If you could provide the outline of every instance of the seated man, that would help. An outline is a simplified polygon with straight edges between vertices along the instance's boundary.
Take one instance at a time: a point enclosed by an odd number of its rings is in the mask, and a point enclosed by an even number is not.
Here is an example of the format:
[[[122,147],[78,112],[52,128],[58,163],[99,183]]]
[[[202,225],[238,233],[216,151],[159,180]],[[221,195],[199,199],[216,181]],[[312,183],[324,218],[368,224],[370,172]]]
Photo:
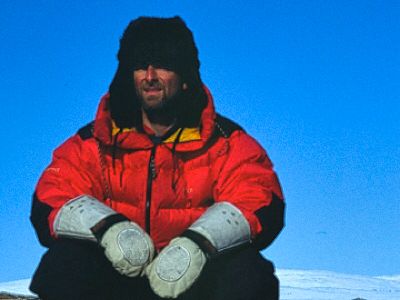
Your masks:
[[[238,125],[216,113],[211,94],[200,78],[198,52],[191,32],[180,18],[153,18],[141,17],[131,22],[123,34],[118,55],[119,65],[108,92],[101,99],[95,120],[81,129],[55,150],[52,161],[39,180],[33,199],[31,219],[41,243],[48,248],[34,275],[30,288],[44,300],[83,299],[156,299],[165,298],[188,299],[279,299],[279,285],[272,265],[258,253],[273,241],[283,227],[284,204],[281,189],[270,160],[261,146]]]

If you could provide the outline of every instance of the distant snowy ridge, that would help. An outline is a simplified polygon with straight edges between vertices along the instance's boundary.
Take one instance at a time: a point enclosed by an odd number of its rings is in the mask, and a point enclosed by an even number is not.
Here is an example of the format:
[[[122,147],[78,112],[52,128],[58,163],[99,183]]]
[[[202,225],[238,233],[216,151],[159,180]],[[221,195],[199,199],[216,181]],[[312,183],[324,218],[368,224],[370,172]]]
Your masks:
[[[344,274],[326,271],[282,270],[277,270],[277,274],[280,280],[281,288],[281,300],[350,300],[354,299],[379,300],[400,300],[400,275],[390,276],[381,276],[377,277],[357,275]]]
[[[0,283],[0,294],[5,293],[14,295],[19,296],[34,296],[34,294],[30,292],[29,287],[28,289],[31,279],[22,279],[24,280],[19,280],[15,281]]]
[[[400,282],[400,275],[396,275],[392,276],[379,276],[375,278],[378,278],[387,280],[391,280]]]
[[[280,280],[281,290],[281,300],[351,300],[355,299],[378,300],[400,300],[400,275],[386,276],[377,276],[377,277],[357,275],[343,274],[326,271],[278,269],[277,274]],[[16,295],[34,296],[28,289],[30,279],[25,279],[11,282],[0,283],[0,292]]]

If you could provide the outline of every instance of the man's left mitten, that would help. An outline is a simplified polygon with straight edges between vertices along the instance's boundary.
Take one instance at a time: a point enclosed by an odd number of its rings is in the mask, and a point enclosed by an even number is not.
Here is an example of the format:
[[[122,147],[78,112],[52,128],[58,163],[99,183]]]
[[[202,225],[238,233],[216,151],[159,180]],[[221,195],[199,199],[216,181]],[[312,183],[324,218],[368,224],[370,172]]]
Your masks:
[[[231,250],[239,246],[250,242],[250,226],[240,210],[229,202],[220,202],[212,206],[180,237],[173,239],[167,247],[163,249],[150,265],[146,268],[145,272],[148,277],[151,287],[156,294],[164,298],[176,298],[191,287],[199,277],[207,261],[218,255],[222,254],[227,250]]]

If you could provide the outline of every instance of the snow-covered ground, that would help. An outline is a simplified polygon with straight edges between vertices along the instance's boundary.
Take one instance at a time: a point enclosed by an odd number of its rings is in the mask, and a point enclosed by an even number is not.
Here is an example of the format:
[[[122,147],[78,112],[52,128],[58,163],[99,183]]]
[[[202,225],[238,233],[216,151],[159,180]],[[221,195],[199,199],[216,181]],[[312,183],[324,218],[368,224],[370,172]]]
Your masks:
[[[281,287],[281,300],[350,300],[354,299],[379,300],[400,300],[400,275],[392,276],[383,276],[375,277],[355,275],[343,274],[326,271],[313,271],[280,269],[276,272],[280,279]],[[0,293],[5,292],[18,295],[32,295],[28,289],[30,280],[27,279],[9,282],[0,283]]]
[[[400,300],[400,276],[386,276],[374,277],[355,275],[343,274],[326,271],[283,270],[278,270],[277,274],[280,279],[281,287],[281,300],[288,300],[347,300],[358,299],[356,298],[371,300]]]
[[[33,296],[33,294],[29,291],[28,287],[30,282],[30,279],[22,279],[24,280],[19,280],[15,281],[0,283],[0,294],[3,292],[10,294],[16,295],[20,295]]]

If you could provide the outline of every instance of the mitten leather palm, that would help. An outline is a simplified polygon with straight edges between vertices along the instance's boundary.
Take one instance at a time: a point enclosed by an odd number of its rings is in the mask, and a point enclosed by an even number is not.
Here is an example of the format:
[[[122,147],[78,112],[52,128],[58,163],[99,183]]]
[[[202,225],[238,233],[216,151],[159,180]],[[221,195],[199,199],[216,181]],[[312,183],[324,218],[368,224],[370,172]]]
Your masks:
[[[154,292],[161,297],[166,298],[176,298],[189,289],[196,282],[208,260],[214,257],[243,244],[250,242],[250,226],[240,210],[233,205],[227,202],[220,202],[210,207],[183,235],[172,240],[160,253],[146,269],[146,274],[149,279],[150,285]]]
[[[105,255],[111,262],[114,268],[120,273],[127,276],[132,277],[140,275],[144,269],[150,262],[154,255],[154,247],[151,239],[145,231],[141,229],[141,227],[135,223],[130,221],[122,221],[111,225],[99,239],[100,244],[105,250]]]
[[[112,209],[91,196],[83,195],[69,201],[61,208],[56,217],[54,223],[54,230],[57,236],[89,240],[97,242],[104,248],[105,255],[110,261],[115,269],[121,274],[132,277],[142,274],[143,270],[151,261],[154,255],[154,246],[152,240],[148,235],[139,225],[116,212]]]

